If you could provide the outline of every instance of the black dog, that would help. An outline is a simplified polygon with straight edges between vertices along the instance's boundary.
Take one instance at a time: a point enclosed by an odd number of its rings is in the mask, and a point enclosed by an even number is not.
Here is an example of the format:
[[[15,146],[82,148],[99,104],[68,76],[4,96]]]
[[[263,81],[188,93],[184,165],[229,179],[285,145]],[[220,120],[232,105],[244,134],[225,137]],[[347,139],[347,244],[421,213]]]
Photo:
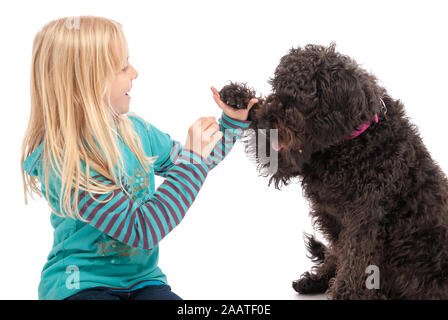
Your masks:
[[[299,280],[293,282],[294,289],[300,293],[326,293],[331,299],[448,299],[448,180],[423,144],[416,127],[407,119],[402,103],[388,95],[387,91],[377,84],[376,78],[364,70],[352,59],[335,51],[335,44],[327,47],[312,45],[290,50],[281,60],[269,82],[272,86],[272,93],[264,99],[258,96],[259,103],[250,110],[251,129],[247,134],[246,152],[256,160],[259,172],[270,177],[269,184],[275,181],[275,187],[289,184],[295,176],[300,179],[304,193],[311,205],[314,224],[323,234],[328,242],[328,247],[308,235],[307,247],[315,264],[312,271],[304,273]],[[236,108],[243,108],[256,93],[244,84],[231,83],[220,91],[221,100]],[[271,170],[271,152],[277,152],[278,159],[275,172]],[[264,157],[257,152],[260,144],[271,146]],[[277,129],[277,139],[271,139],[271,129]],[[266,135],[257,134],[257,129],[265,129]]]

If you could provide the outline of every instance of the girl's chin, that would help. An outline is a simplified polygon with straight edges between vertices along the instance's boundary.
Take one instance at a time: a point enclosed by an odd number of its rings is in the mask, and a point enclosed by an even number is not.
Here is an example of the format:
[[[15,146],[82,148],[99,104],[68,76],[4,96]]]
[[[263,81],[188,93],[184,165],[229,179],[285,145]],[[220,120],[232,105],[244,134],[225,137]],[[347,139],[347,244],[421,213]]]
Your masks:
[[[116,110],[119,114],[123,114],[128,112],[130,108],[129,104],[125,105],[123,105],[116,109]]]

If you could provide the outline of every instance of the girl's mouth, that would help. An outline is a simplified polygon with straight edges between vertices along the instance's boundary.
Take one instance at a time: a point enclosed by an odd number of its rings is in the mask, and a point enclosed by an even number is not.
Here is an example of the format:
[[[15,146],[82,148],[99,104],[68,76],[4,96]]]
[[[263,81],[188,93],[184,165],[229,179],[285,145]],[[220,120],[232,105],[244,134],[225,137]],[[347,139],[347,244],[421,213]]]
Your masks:
[[[125,95],[130,98],[130,97],[129,93],[132,87],[126,92],[125,91]]]

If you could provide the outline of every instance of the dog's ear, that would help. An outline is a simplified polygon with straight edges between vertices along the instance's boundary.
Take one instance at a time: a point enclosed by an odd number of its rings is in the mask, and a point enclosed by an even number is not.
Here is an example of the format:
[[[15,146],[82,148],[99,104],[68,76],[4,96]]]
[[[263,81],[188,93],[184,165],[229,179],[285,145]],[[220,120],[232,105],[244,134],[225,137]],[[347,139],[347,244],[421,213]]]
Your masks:
[[[355,131],[359,125],[369,122],[374,119],[375,114],[378,110],[381,94],[381,88],[377,86],[375,77],[369,74],[354,64],[349,64],[341,68],[336,66],[319,73],[316,78],[316,96],[313,115],[308,123],[308,128],[310,135],[315,142],[322,147],[338,144]]]

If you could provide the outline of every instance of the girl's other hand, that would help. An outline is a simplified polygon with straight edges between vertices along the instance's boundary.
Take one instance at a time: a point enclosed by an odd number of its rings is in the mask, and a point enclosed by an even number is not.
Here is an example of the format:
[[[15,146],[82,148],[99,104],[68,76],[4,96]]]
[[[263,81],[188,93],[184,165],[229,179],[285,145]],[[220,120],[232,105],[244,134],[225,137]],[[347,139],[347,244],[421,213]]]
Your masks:
[[[189,129],[187,139],[184,148],[185,149],[193,151],[201,155],[204,159],[208,158],[208,157],[216,144],[223,136],[215,117],[200,117]]]
[[[213,93],[213,97],[215,101],[218,105],[224,112],[227,116],[236,120],[245,121],[247,120],[250,109],[252,108],[254,104],[256,104],[259,100],[255,98],[253,98],[250,100],[246,109],[235,109],[233,108],[221,101],[219,93],[216,88],[215,89],[212,85],[211,89]]]

